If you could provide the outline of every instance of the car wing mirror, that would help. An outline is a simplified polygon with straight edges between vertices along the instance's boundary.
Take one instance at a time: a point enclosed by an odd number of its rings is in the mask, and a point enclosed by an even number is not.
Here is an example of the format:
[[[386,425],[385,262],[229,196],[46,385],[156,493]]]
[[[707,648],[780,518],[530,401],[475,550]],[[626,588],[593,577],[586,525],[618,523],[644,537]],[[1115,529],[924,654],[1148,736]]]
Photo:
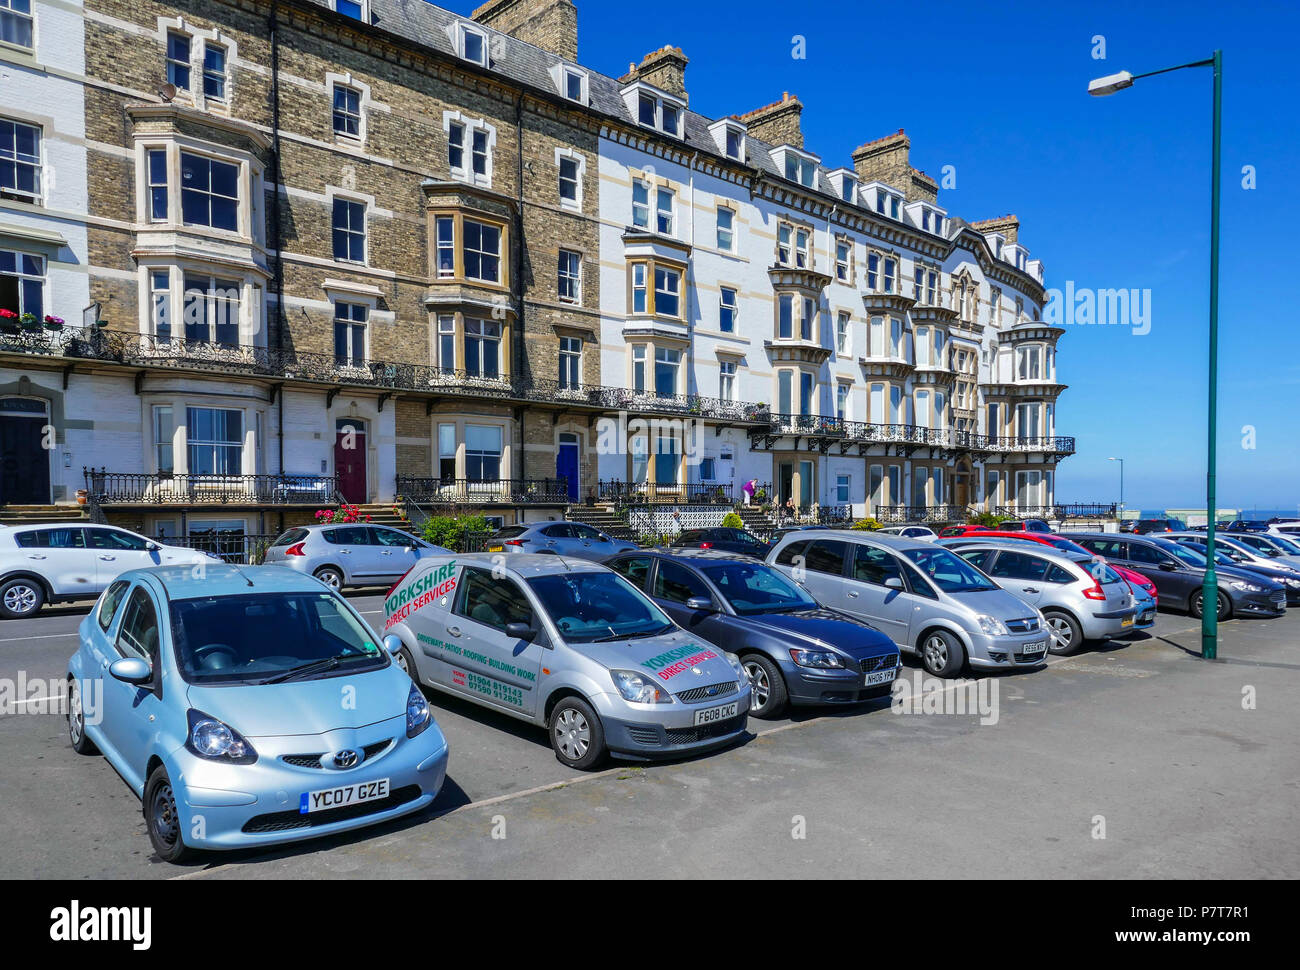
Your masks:
[[[904,589],[904,583],[899,577],[887,577],[884,582],[884,586],[887,588],[900,591]]]
[[[160,548],[159,544],[151,541],[146,544],[146,548],[149,553],[158,552]]]
[[[686,602],[686,607],[691,610],[705,612],[716,612],[716,608],[712,600],[708,597],[691,597]]]
[[[391,655],[396,656],[403,647],[403,642],[396,634],[389,634],[383,638],[383,644],[385,648]]]
[[[1164,571],[1175,571],[1179,569],[1178,564],[1167,560],[1159,563],[1159,568]]]
[[[149,683],[152,679],[152,669],[149,663],[141,658],[130,657],[120,659],[112,663],[109,667],[109,674],[119,681],[137,686]]]
[[[532,640],[536,635],[537,631],[533,624],[521,622],[515,622],[506,624],[505,631],[507,637],[516,640]]]

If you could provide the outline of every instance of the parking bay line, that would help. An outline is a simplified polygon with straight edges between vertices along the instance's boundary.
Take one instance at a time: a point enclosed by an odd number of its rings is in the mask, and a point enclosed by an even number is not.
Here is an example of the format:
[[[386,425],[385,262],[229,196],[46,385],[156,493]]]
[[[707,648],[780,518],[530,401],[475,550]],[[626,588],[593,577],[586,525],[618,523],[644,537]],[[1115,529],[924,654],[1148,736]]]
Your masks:
[[[445,812],[432,815],[429,821],[445,818],[471,810],[484,808],[541,793],[596,780],[627,771],[627,764],[590,774],[586,774],[522,790],[468,803]],[[780,725],[754,733],[756,738],[842,719],[834,716],[823,716],[817,718]],[[169,877],[173,880],[201,878],[220,867],[226,872],[256,863],[234,863],[223,866],[218,865]],[[976,681],[972,679],[963,679],[951,683],[938,693],[945,694]],[[1048,667],[1071,659],[1063,657],[1055,660],[1049,658],[1044,664]],[[881,708],[876,711],[865,712],[864,716],[883,712],[890,708]],[[376,846],[382,846],[386,842],[378,842]]]
[[[72,631],[65,633],[46,635],[37,635],[22,637],[8,638],[0,639],[0,643],[17,642],[21,642],[29,640],[55,638],[59,638],[79,635],[78,631]]]

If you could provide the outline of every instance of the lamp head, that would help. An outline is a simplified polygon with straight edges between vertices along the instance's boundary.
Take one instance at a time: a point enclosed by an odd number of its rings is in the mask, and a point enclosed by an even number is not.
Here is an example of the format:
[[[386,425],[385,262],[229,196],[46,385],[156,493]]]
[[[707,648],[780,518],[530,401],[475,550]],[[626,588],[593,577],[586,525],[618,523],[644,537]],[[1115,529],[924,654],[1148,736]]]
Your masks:
[[[1106,96],[1131,86],[1133,82],[1133,75],[1126,70],[1115,74],[1095,79],[1089,82],[1088,93],[1093,96]]]

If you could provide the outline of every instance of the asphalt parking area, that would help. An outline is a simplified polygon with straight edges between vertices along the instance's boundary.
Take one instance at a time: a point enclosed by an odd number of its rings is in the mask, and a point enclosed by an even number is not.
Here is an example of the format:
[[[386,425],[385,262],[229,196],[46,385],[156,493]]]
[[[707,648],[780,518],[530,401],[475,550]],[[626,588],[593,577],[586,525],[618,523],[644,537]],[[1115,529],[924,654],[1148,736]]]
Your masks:
[[[1281,619],[1229,621],[1221,626],[1220,661],[1199,661],[1199,623],[1180,614],[1162,614],[1152,634],[1051,660],[1048,669],[982,678],[983,696],[961,683],[935,681],[909,666],[903,677],[920,691],[914,713],[895,713],[887,701],[766,722],[751,720],[748,742],[689,761],[645,766],[617,762],[591,775],[560,766],[539,729],[435,694],[436,715],[452,746],[449,782],[427,813],[346,836],[264,852],[206,856],[199,864],[177,868],[153,859],[135,797],[104,759],[72,754],[60,715],[0,716],[0,781],[6,821],[0,840],[9,876],[83,878],[222,878],[650,876],[791,876],[1264,877],[1292,874],[1300,861],[1289,811],[1300,789],[1299,716],[1291,699],[1300,685],[1300,610]],[[0,678],[59,678],[85,609],[63,609],[33,620],[0,625]],[[379,618],[379,596],[352,598],[370,620]],[[1254,709],[1244,708],[1243,693],[1253,691]]]

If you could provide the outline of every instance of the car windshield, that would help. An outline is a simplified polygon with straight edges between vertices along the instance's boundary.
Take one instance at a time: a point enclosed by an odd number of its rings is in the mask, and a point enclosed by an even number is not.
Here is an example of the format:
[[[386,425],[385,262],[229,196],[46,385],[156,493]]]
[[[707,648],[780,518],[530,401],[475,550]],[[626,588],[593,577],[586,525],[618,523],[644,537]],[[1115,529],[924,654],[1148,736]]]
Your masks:
[[[1059,550],[1073,554],[1083,554],[1091,558],[1095,555],[1084,548],[1072,540],[1062,537],[1057,536],[1047,537],[1047,543]]]
[[[999,588],[965,560],[942,548],[927,549],[903,549],[902,554],[914,564],[931,582],[944,592],[953,593],[991,590]]]
[[[1276,535],[1268,535],[1267,540],[1275,546],[1281,549],[1285,555],[1300,555],[1300,544],[1292,539]]]
[[[388,660],[371,633],[333,594],[325,592],[285,592],[209,597],[172,601],[171,623],[177,662],[185,682],[206,685],[258,684],[282,678],[302,668],[302,677],[325,676],[335,669],[349,674],[384,666]]]
[[[673,629],[672,621],[655,604],[620,576],[611,572],[569,572],[530,578],[528,584],[566,641],[570,643],[587,643],[647,637],[666,633]]]
[[[701,571],[716,585],[735,612],[740,615],[794,611],[817,608],[818,604],[798,587],[772,568],[760,563],[722,562],[703,567]]]

